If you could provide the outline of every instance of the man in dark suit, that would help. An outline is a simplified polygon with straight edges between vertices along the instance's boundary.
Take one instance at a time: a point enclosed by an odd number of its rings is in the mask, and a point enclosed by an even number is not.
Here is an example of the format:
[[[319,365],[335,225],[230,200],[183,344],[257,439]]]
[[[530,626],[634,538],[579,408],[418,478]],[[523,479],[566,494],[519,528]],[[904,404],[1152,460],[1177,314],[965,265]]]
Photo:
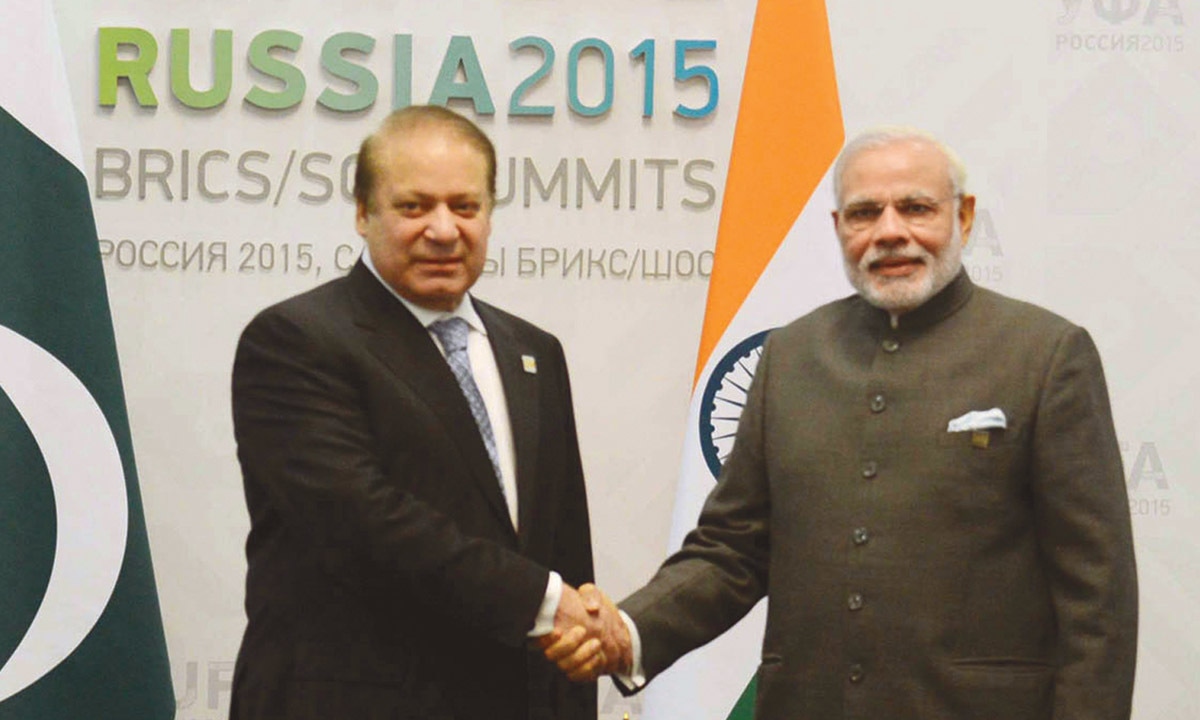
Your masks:
[[[393,113],[361,146],[356,177],[357,228],[367,247],[350,274],[264,310],[243,331],[232,372],[234,425],[250,518],[246,606],[248,621],[233,680],[232,719],[592,720],[596,714],[595,688],[569,684],[527,643],[558,625],[593,623],[575,588],[593,579],[587,506],[566,365],[561,346],[552,335],[466,294],[483,270],[495,194],[496,154],[487,137],[468,120],[441,107],[413,107]]]
[[[761,720],[833,720],[837,718],[912,720],[1128,720],[1136,657],[1137,589],[1127,496],[1100,359],[1087,331],[1045,310],[974,286],[962,267],[961,254],[974,218],[974,198],[964,192],[965,172],[952,151],[916,130],[886,129],[849,142],[835,167],[835,228],[856,295],[825,306],[770,334],[759,362],[731,454],[694,530],[648,585],[620,603],[635,628],[628,648],[596,667],[630,674],[626,681],[637,686],[731,626],[769,594],[767,626],[758,673],[755,717]],[[600,643],[578,643],[583,631],[548,647],[548,655],[581,680],[595,674],[577,668]]]

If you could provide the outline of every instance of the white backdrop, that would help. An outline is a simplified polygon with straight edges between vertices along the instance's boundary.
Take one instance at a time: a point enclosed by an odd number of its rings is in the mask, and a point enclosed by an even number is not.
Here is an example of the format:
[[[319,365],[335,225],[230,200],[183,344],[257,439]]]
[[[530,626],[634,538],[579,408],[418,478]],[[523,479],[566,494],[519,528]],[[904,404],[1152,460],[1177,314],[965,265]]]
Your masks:
[[[242,624],[243,542],[247,524],[231,432],[228,387],[233,350],[240,328],[261,307],[334,276],[358,252],[351,205],[340,187],[343,161],[388,110],[410,64],[412,101],[428,101],[446,54],[469,38],[480,63],[458,79],[485,81],[496,111],[479,118],[501,153],[500,196],[512,196],[496,213],[491,274],[477,285],[478,294],[555,332],[564,342],[572,371],[601,584],[618,597],[647,579],[664,555],[711,258],[754,7],[738,0],[616,0],[590,5],[534,0],[321,3],[305,0],[265,3],[74,0],[58,7],[106,270],[181,720],[223,719]],[[1200,545],[1193,480],[1199,468],[1197,246],[1200,103],[1196,0],[1025,0],[987,3],[831,1],[828,9],[847,135],[878,122],[918,124],[945,138],[965,157],[981,212],[965,263],[980,284],[1047,306],[1090,329],[1105,360],[1129,480],[1142,588],[1140,662],[1135,703],[1138,720],[1190,720],[1200,715],[1200,631],[1185,620],[1200,597],[1200,575],[1190,563]],[[122,81],[113,106],[101,106],[101,81],[113,61],[101,59],[103,28],[139,28],[156,43],[159,57],[147,77],[158,107],[142,107]],[[212,87],[213,30],[232,30],[229,99],[213,109],[190,109],[172,95],[172,29],[190,29],[192,86]],[[300,38],[298,51],[274,53],[301,72],[307,87],[294,108],[266,111],[243,100],[254,85],[274,93],[281,85],[252,68],[249,47],[267,30],[288,30]],[[344,31],[375,39],[372,52],[344,54],[378,78],[377,101],[367,110],[339,113],[317,105],[322,90],[351,95],[356,88],[322,68],[322,44]],[[570,110],[568,76],[577,68],[579,106],[598,106],[604,99],[603,61],[595,48],[571,62],[574,44],[595,37],[613,49],[611,109],[593,118]],[[509,113],[512,94],[538,68],[543,51],[509,45],[531,35],[555,52],[549,75],[518,99],[555,110],[550,118]],[[671,112],[678,104],[700,109],[710,101],[711,84],[702,79],[675,82],[677,41],[702,41],[684,54],[685,66],[710,68],[719,88],[713,111],[695,120]],[[629,52],[654,40],[653,113],[644,118],[647,58]],[[641,710],[605,686],[601,690],[602,718]],[[598,201],[580,177],[582,162],[598,188],[615,163],[614,180]],[[779,113],[805,113],[800,103]]]

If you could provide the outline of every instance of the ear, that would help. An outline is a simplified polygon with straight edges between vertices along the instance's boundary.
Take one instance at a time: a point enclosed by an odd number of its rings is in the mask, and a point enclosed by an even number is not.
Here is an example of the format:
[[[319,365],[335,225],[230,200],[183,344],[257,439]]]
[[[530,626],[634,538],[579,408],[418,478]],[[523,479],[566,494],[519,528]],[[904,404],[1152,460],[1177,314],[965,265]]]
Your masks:
[[[356,215],[355,220],[356,230],[359,235],[365,239],[367,228],[369,212],[365,203],[360,202],[356,204]]]
[[[975,214],[975,204],[976,198],[972,195],[963,195],[959,202],[958,215],[961,230],[962,242],[965,247],[968,244]]]
[[[831,215],[836,235],[839,232],[840,224],[840,218],[839,213],[836,209],[831,211]]]

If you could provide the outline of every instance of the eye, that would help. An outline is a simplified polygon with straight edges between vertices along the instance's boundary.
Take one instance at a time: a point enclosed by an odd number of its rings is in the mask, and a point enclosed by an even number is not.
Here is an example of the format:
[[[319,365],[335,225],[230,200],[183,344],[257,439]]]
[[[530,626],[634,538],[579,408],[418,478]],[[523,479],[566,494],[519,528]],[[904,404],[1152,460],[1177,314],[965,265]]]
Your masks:
[[[481,204],[473,201],[465,201],[453,204],[452,209],[455,214],[465,217],[473,217],[479,213],[481,209]]]
[[[867,224],[872,223],[879,218],[882,213],[882,206],[874,203],[858,203],[845,207],[842,212],[843,218],[848,222],[852,224]]]
[[[937,210],[937,205],[929,201],[919,200],[903,201],[897,205],[897,209],[904,217],[924,219],[936,214]]]

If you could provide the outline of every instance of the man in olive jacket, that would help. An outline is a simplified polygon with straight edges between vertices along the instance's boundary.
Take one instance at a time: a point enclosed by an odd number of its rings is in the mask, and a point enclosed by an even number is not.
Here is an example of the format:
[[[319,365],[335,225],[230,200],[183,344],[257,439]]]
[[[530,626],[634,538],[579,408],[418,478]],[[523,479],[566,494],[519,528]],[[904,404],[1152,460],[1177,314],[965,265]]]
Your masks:
[[[835,166],[835,226],[855,295],[820,308],[768,336],[739,425],[735,446],[693,532],[646,586],[622,602],[641,649],[601,668],[626,673],[637,686],[732,626],[764,596],[770,598],[754,716],[760,720],[1128,720],[1136,655],[1136,576],[1126,491],[1100,359],[1087,331],[1043,309],[974,286],[962,268],[961,252],[974,218],[974,198],[964,193],[965,172],[952,151],[916,130],[886,129],[852,140]],[[569,668],[587,652],[547,651]]]

